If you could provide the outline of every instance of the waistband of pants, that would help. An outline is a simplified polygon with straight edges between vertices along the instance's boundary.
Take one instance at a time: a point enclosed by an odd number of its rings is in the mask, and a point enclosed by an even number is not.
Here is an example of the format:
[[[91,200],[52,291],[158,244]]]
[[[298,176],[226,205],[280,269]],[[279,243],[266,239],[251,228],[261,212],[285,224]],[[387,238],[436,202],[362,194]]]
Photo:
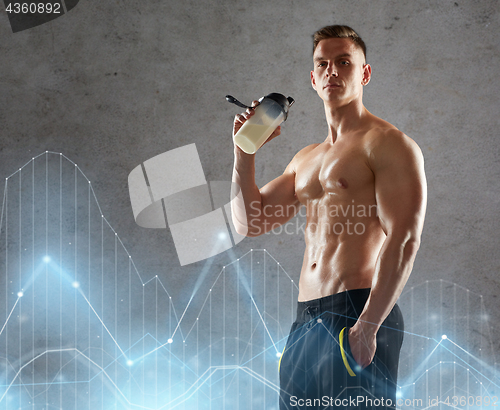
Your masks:
[[[360,314],[368,298],[372,288],[364,288],[362,289],[353,289],[316,299],[300,302],[299,300],[297,307],[297,321],[302,322],[306,322],[315,318],[325,312],[330,312],[345,313],[354,311],[357,316]]]

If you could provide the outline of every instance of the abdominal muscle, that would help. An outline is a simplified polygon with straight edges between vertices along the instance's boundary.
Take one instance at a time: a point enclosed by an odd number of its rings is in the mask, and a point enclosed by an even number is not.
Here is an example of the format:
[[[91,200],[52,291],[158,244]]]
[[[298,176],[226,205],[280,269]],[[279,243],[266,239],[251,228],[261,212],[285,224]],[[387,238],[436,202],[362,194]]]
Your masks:
[[[305,231],[305,238],[306,246],[299,284],[299,301],[306,301],[319,298],[352,289],[369,288],[371,287],[378,255],[384,240],[385,236],[377,216],[373,215],[369,216],[343,215],[333,217],[317,212],[318,207],[308,205],[307,224]],[[348,209],[347,205],[343,209]]]

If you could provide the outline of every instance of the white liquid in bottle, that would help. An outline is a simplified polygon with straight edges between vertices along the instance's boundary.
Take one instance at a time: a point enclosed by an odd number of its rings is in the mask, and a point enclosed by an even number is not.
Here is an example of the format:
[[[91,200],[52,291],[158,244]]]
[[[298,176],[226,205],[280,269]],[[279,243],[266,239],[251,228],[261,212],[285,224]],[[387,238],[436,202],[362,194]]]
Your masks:
[[[235,136],[234,139],[235,144],[240,148],[247,154],[254,154],[263,144],[269,137],[276,128],[271,125],[260,125],[252,124],[246,121],[241,128]]]
[[[284,119],[284,115],[280,107],[274,101],[264,100],[264,102],[255,109],[255,113],[250,119],[245,122],[234,137],[235,144],[248,154],[254,154],[265,142],[273,132],[281,123]]]
[[[271,93],[259,100],[260,104],[255,109],[254,115],[244,123],[234,137],[234,143],[247,154],[254,154],[266,141],[281,123],[286,119],[289,106],[293,104],[294,100],[290,97],[286,98],[281,94]],[[238,103],[237,105],[244,106],[231,96],[225,96],[229,102]]]

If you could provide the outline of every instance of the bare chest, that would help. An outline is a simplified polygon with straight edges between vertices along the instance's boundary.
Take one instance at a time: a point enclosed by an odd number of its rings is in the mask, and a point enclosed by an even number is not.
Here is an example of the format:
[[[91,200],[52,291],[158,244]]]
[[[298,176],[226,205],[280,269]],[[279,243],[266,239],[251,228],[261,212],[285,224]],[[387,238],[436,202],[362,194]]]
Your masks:
[[[301,203],[305,204],[309,201],[322,198],[326,195],[338,196],[339,200],[353,197],[368,192],[373,192],[374,184],[373,173],[368,165],[367,154],[361,146],[353,144],[335,144],[326,148],[321,143],[302,157],[296,166],[295,189],[297,197]]]

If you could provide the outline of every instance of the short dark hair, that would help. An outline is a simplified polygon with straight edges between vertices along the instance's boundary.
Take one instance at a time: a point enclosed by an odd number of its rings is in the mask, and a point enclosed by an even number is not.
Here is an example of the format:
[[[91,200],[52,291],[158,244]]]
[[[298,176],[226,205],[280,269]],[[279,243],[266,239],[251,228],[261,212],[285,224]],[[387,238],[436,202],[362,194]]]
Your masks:
[[[332,38],[348,38],[352,40],[357,47],[361,48],[366,60],[366,46],[364,42],[361,38],[353,29],[348,26],[342,25],[329,25],[331,26],[326,26],[315,32],[313,36],[313,55],[318,43],[322,40]]]

